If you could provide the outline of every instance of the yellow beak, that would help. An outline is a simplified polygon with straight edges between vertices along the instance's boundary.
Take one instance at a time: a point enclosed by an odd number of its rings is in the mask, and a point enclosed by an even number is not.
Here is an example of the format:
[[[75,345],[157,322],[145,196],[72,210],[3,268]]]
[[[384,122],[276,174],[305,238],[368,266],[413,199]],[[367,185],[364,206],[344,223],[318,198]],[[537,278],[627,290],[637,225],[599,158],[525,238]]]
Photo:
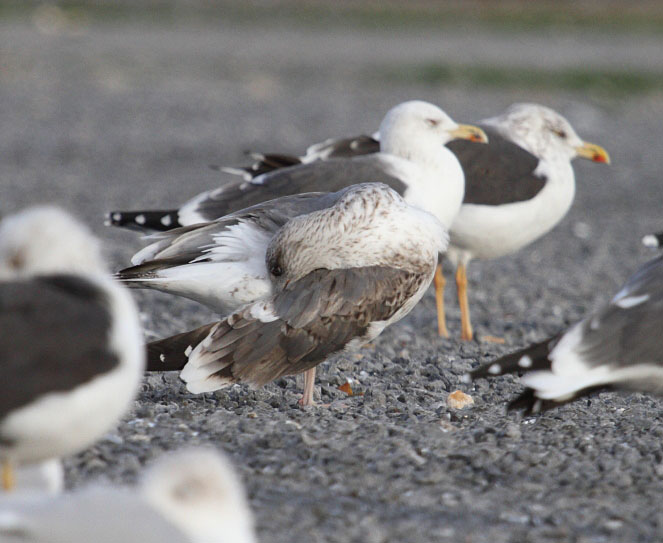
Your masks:
[[[460,124],[456,129],[449,132],[453,139],[466,139],[475,142],[484,143],[488,143],[488,137],[482,129],[474,125]]]
[[[595,162],[610,164],[611,162],[608,152],[602,147],[596,144],[584,142],[582,145],[575,148],[577,155]]]

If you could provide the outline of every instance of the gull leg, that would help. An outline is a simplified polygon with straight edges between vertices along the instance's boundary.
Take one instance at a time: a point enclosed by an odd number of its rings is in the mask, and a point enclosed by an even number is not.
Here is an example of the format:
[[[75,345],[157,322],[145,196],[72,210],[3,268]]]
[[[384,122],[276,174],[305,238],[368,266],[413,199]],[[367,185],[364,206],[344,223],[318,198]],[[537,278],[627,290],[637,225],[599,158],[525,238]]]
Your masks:
[[[13,469],[11,463],[8,459],[2,460],[2,487],[4,491],[12,491],[15,485],[15,481]]]
[[[316,368],[314,367],[304,373],[304,389],[302,397],[299,401],[299,405],[306,406],[315,405],[313,397]]]
[[[456,273],[456,280],[458,296],[461,313],[461,339],[469,341],[473,339],[473,332],[470,318],[469,305],[467,297],[467,280],[466,267],[464,263],[460,263],[457,268]]]
[[[438,333],[440,337],[449,337],[448,330],[447,331],[444,303],[444,291],[446,282],[442,272],[442,264],[440,263],[437,267],[435,272],[434,279],[436,302],[438,325]]]

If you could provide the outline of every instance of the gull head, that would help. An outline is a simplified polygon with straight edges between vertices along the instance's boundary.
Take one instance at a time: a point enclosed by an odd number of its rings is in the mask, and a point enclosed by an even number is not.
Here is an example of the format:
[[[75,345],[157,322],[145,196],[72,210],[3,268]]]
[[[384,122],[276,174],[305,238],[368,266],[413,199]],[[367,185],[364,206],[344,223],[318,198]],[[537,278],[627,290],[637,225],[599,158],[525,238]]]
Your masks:
[[[388,111],[380,126],[380,139],[381,151],[410,159],[424,153],[438,153],[441,147],[452,140],[460,138],[478,142],[487,143],[487,138],[483,130],[475,126],[458,124],[440,108],[428,102],[415,100],[402,103]]]
[[[99,243],[88,228],[62,209],[52,206],[40,206],[30,208],[4,218],[0,223],[0,277],[5,279],[27,277],[42,274],[65,273],[94,273],[106,271]]]
[[[570,160],[576,157],[581,157],[597,162],[610,164],[610,157],[606,150],[599,145],[584,141],[577,134],[567,119],[550,108],[538,104],[526,103],[518,103],[509,107],[504,114],[492,120],[494,124],[503,130],[510,138],[537,157],[545,159],[552,159],[560,157]]]
[[[141,486],[141,492],[146,501],[167,520],[177,527],[194,543],[255,543],[252,515],[242,486],[230,462],[218,452],[208,449],[193,449],[171,454],[161,459],[146,473]]]

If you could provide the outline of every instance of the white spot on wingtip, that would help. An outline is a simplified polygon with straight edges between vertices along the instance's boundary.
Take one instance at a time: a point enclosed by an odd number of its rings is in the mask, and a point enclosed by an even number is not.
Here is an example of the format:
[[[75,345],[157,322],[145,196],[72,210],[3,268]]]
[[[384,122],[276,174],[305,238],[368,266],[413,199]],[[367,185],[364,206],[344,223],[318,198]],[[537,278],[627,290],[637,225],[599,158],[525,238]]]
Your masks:
[[[650,296],[647,294],[639,296],[630,296],[619,299],[615,301],[615,305],[621,308],[626,309],[639,305],[649,300]]]
[[[144,225],[146,221],[146,219],[144,215],[142,214],[135,216],[135,222],[140,225]]]
[[[161,362],[165,362],[165,356],[164,354],[160,354],[160,356],[159,357]]]
[[[645,235],[641,240],[643,245],[649,248],[657,248],[659,247],[659,243],[657,238],[655,235],[649,234],[650,235]]]
[[[488,368],[487,372],[493,375],[497,375],[501,373],[501,367],[499,364],[495,363]]]
[[[168,215],[164,215],[160,220],[161,224],[165,226],[170,226],[172,223],[172,219],[169,213]]]
[[[193,347],[190,345],[185,349],[184,353],[186,357],[189,357],[192,351],[193,351]]]
[[[530,356],[526,355],[525,355],[518,360],[518,365],[522,368],[528,368],[532,367],[533,362]]]
[[[112,220],[118,222],[120,221],[122,217],[121,213],[113,213],[112,216]]]

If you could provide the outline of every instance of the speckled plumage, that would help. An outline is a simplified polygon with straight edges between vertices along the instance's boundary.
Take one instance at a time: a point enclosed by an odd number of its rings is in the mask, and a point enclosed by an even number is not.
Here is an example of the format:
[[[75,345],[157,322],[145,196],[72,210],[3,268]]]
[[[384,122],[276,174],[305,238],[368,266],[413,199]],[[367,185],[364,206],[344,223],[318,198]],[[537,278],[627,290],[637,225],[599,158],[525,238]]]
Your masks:
[[[183,367],[181,377],[193,392],[211,391],[236,381],[261,385],[283,375],[298,373],[314,367],[330,355],[356,346],[377,336],[385,327],[406,315],[419,300],[432,280],[438,253],[446,247],[446,231],[434,217],[405,203],[397,193],[382,184],[364,184],[345,189],[333,206],[297,217],[288,222],[271,241],[266,253],[266,260],[273,288],[270,296],[243,307],[219,323],[182,335],[151,343],[148,347],[150,368],[161,369],[165,363],[172,369],[173,356]]]

